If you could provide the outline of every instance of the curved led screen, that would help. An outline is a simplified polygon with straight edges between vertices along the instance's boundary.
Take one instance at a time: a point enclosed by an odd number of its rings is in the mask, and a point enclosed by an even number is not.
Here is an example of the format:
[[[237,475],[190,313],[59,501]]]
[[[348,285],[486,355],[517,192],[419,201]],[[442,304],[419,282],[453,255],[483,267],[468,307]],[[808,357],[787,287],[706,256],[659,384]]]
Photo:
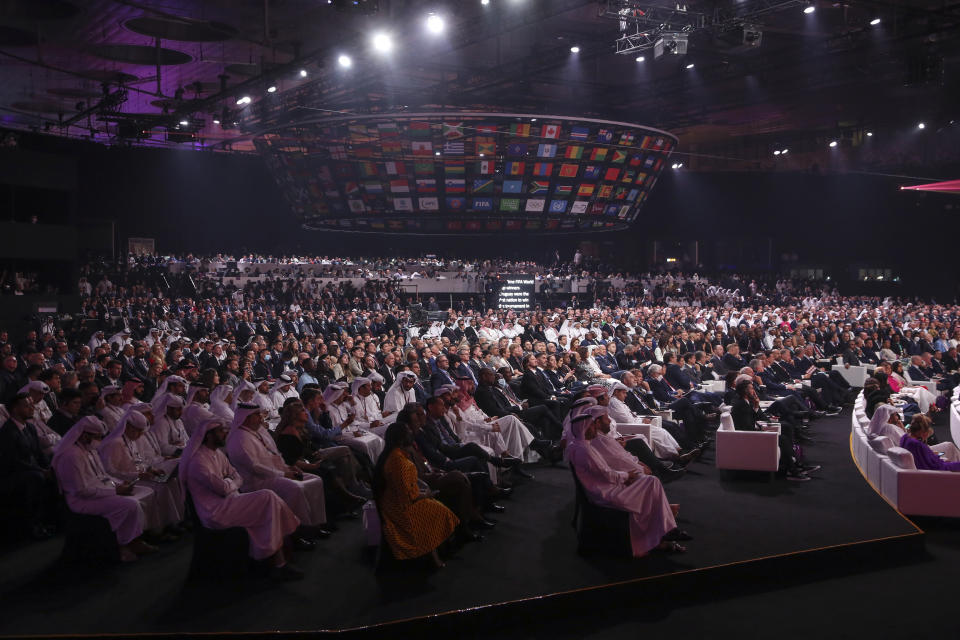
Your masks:
[[[256,137],[255,142],[305,229],[432,234],[603,231],[625,229],[637,217],[677,141],[673,134],[630,123],[530,114],[439,112],[329,118],[287,125]]]

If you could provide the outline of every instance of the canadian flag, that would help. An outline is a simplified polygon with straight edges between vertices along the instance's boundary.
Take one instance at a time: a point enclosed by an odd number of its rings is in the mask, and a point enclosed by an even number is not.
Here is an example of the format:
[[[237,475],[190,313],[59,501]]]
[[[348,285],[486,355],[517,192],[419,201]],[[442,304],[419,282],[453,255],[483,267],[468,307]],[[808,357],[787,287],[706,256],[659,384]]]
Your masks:
[[[542,138],[554,139],[558,138],[560,131],[559,125],[544,125],[542,129]]]

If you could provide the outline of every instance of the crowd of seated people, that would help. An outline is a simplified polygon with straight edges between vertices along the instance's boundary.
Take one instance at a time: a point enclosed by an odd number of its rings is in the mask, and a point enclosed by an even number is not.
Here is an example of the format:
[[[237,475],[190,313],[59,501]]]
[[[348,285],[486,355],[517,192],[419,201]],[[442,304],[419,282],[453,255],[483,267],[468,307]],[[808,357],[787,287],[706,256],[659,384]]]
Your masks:
[[[19,527],[36,538],[48,537],[55,526],[58,485],[71,510],[105,516],[114,530],[123,558],[130,560],[182,535],[188,496],[206,527],[246,526],[253,558],[267,562],[281,579],[300,575],[288,562],[291,549],[309,550],[333,528],[335,514],[353,514],[368,497],[380,499],[385,539],[397,557],[431,557],[446,537],[470,542],[491,528],[518,478],[532,479],[530,462],[554,463],[598,432],[618,448],[606,462],[612,476],[591,456],[581,458],[593,473],[607,474],[625,497],[634,493],[631,471],[644,470],[661,484],[680,478],[711,444],[711,431],[721,412],[730,409],[737,428],[754,429],[769,417],[780,418],[783,475],[804,480],[813,469],[793,445],[813,441],[810,422],[851,402],[853,391],[831,363],[874,362],[885,384],[911,394],[909,380],[932,378],[942,390],[956,385],[960,311],[956,306],[909,304],[875,299],[795,296],[791,304],[711,304],[709,295],[691,306],[597,304],[523,312],[479,308],[447,311],[445,320],[413,325],[403,302],[373,288],[353,297],[294,287],[213,291],[170,298],[146,270],[129,269],[116,282],[94,277],[80,313],[70,318],[44,317],[22,337],[0,332],[0,398],[5,406],[0,435],[0,496]],[[635,511],[661,523],[633,547],[636,556],[677,541],[666,510]],[[662,418],[648,437],[619,434],[616,427],[656,415]],[[916,414],[936,413],[936,401],[915,392]],[[417,531],[424,512],[443,523],[430,531]],[[589,425],[572,426],[585,407],[596,407]],[[726,380],[726,393],[707,392],[701,384]],[[795,291],[780,280],[778,291]],[[898,368],[910,357],[909,371]]]

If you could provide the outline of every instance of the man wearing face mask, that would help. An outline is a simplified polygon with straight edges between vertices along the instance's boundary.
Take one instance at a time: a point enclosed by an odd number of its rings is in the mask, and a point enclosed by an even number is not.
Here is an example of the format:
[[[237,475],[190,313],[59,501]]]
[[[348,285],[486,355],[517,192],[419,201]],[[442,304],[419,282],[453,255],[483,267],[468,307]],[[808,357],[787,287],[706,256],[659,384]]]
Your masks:
[[[106,433],[106,427],[97,416],[87,416],[76,423],[66,434],[54,453],[52,465],[68,506],[75,513],[102,516],[108,521],[120,547],[120,559],[125,562],[136,561],[136,556],[156,552],[157,548],[141,540],[146,520],[144,506],[153,498],[153,492],[149,488],[135,486],[135,482],[124,482],[110,476],[105,470],[97,453],[101,441]]]

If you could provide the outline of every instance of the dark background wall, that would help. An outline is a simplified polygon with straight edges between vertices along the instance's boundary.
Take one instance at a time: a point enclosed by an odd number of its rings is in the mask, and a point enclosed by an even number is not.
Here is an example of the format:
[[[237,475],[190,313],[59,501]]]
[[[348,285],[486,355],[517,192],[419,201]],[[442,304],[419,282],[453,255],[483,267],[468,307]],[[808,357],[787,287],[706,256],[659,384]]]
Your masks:
[[[840,282],[847,281],[856,266],[892,268],[903,279],[899,291],[948,299],[956,294],[957,268],[951,252],[960,231],[960,199],[938,194],[918,194],[898,191],[909,180],[880,176],[783,173],[691,173],[671,170],[662,176],[636,225],[627,233],[589,236],[600,255],[616,255],[628,264],[645,267],[653,258],[652,240],[659,240],[661,260],[667,245],[686,246],[696,240],[699,260],[708,270],[720,267],[748,271],[806,266],[823,268]],[[160,253],[204,252],[249,250],[279,253],[298,251],[319,254],[408,254],[435,253],[468,257],[507,255],[542,257],[557,249],[567,257],[584,238],[576,236],[557,237],[435,238],[307,232],[301,231],[262,161],[256,156],[216,154],[182,150],[126,149],[25,135],[20,150],[3,152],[8,167],[12,155],[18,177],[33,187],[39,182],[33,174],[46,172],[65,183],[71,182],[69,165],[76,166],[76,195],[63,201],[76,207],[75,221],[86,228],[113,220],[115,247],[122,252],[129,236],[154,237]],[[83,240],[103,248],[103,240]]]

